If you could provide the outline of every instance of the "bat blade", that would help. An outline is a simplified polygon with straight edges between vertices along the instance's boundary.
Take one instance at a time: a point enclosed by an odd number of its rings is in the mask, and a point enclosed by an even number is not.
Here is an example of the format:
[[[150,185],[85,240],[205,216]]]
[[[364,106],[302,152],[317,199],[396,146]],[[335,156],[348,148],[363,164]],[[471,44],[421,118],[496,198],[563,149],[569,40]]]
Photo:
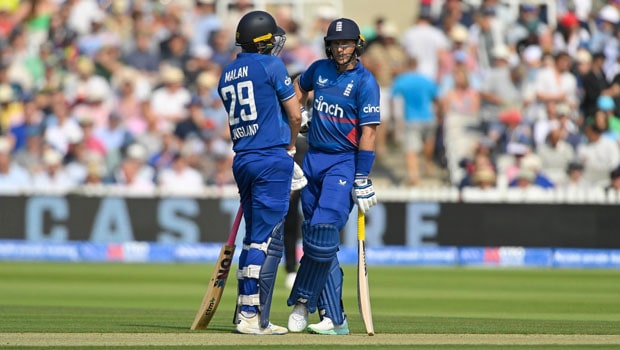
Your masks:
[[[357,286],[358,296],[358,304],[361,316],[368,335],[373,337],[374,331],[368,282],[368,280],[365,234],[365,217],[362,211],[358,210],[358,266],[357,264],[358,272]]]
[[[238,210],[227,241],[222,247],[208,286],[198,311],[190,329],[193,330],[199,330],[206,329],[214,314],[220,302],[233,261],[235,249],[235,241],[238,230],[243,214],[241,205]]]
[[[231,267],[235,249],[235,245],[224,245],[221,249],[216,265],[216,267],[211,277],[209,285],[201,303],[200,307],[191,326],[191,330],[197,330],[206,329],[214,314],[220,302]]]

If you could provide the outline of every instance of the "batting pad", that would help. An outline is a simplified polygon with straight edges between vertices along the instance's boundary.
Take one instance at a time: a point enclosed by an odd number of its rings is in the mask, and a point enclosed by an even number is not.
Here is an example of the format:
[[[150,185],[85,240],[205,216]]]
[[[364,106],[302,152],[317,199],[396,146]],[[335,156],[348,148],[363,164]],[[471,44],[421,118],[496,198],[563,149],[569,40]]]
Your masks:
[[[325,286],[320,295],[318,301],[318,306],[320,318],[327,317],[331,319],[335,325],[341,325],[344,321],[344,309],[342,301],[343,272],[336,257],[332,261]]]
[[[319,296],[324,287],[327,280],[332,261],[336,259],[339,245],[339,232],[335,225],[321,224],[310,226],[309,222],[307,219],[302,225],[304,254],[301,260],[295,283],[286,304],[291,306],[298,302],[305,303],[310,313],[316,311]]]
[[[267,247],[266,257],[260,270],[259,281],[260,317],[260,326],[264,328],[268,327],[269,323],[270,310],[278,267],[284,250],[283,235],[283,222],[280,222],[274,227],[270,241]]]

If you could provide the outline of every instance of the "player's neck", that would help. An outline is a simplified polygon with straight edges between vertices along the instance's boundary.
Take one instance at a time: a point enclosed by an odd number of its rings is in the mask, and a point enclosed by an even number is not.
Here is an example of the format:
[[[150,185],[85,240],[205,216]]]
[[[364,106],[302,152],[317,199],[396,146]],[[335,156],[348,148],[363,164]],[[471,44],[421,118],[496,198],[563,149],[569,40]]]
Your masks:
[[[357,60],[354,60],[345,65],[337,65],[337,69],[339,73],[342,73],[346,71],[346,70],[350,70],[354,69],[357,63]]]

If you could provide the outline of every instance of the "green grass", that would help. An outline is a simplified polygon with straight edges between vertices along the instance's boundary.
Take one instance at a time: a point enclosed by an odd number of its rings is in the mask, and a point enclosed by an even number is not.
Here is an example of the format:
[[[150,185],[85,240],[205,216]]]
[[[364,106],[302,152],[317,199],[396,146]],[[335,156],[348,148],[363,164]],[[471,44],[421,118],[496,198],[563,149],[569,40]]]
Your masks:
[[[382,267],[371,266],[369,272],[374,324],[376,334],[525,334],[620,335],[620,270],[504,269]],[[4,336],[14,332],[27,333],[162,333],[195,334],[189,328],[205,291],[213,266],[204,264],[100,264],[0,262],[0,347]],[[236,289],[236,282],[232,272],[222,301],[207,333],[214,334],[230,334],[233,330],[232,319]],[[345,266],[345,283],[343,297],[352,333],[365,333],[357,307],[355,266]],[[286,306],[287,291],[284,287],[281,272],[273,299],[272,322],[285,326],[290,308]],[[530,349],[617,349],[620,343],[613,345],[516,345],[507,348]],[[415,349],[442,349],[455,348],[445,345],[415,345]],[[384,347],[339,345],[337,349],[378,349]],[[464,345],[457,347],[465,349],[492,349],[492,345]],[[312,348],[311,344],[296,344],[296,348],[305,349]],[[412,344],[404,346],[392,345],[390,349],[412,348]],[[294,339],[295,335],[288,335],[281,339]],[[191,349],[199,347],[185,346],[178,349]],[[273,345],[261,348],[281,348]]]

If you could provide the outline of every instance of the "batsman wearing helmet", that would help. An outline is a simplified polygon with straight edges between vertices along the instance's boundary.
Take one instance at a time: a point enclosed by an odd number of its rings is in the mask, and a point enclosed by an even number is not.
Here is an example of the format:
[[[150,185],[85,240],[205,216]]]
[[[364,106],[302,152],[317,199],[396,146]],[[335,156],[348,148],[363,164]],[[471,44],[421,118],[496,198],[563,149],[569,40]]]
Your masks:
[[[283,221],[288,210],[290,190],[294,171],[294,161],[295,141],[300,129],[301,115],[300,107],[292,82],[282,61],[277,57],[285,41],[285,34],[269,13],[262,11],[252,11],[241,18],[236,31],[236,43],[242,50],[233,62],[224,69],[219,81],[218,91],[229,116],[228,122],[234,150],[233,172],[239,191],[246,232],[237,270],[238,288],[237,308],[235,318],[237,332],[247,334],[286,334],[288,329],[268,322],[277,270],[283,251]],[[298,177],[303,175],[300,169],[294,173]]]
[[[304,252],[293,288],[287,303],[294,308],[289,318],[288,327],[291,332],[299,332],[305,329],[312,333],[340,335],[348,334],[349,330],[342,302],[343,273],[337,257],[340,241],[339,232],[344,227],[355,204],[364,212],[378,202],[369,176],[375,157],[375,136],[376,128],[380,122],[379,87],[374,77],[358,60],[366,44],[357,24],[352,19],[340,18],[330,23],[324,41],[327,58],[315,62],[295,80],[294,86],[301,104],[305,105],[311,90],[314,94],[312,116],[307,137],[309,148],[303,161],[302,168],[308,180],[308,185],[301,190],[303,216],[302,231]],[[308,325],[308,314],[319,310],[320,323]]]

